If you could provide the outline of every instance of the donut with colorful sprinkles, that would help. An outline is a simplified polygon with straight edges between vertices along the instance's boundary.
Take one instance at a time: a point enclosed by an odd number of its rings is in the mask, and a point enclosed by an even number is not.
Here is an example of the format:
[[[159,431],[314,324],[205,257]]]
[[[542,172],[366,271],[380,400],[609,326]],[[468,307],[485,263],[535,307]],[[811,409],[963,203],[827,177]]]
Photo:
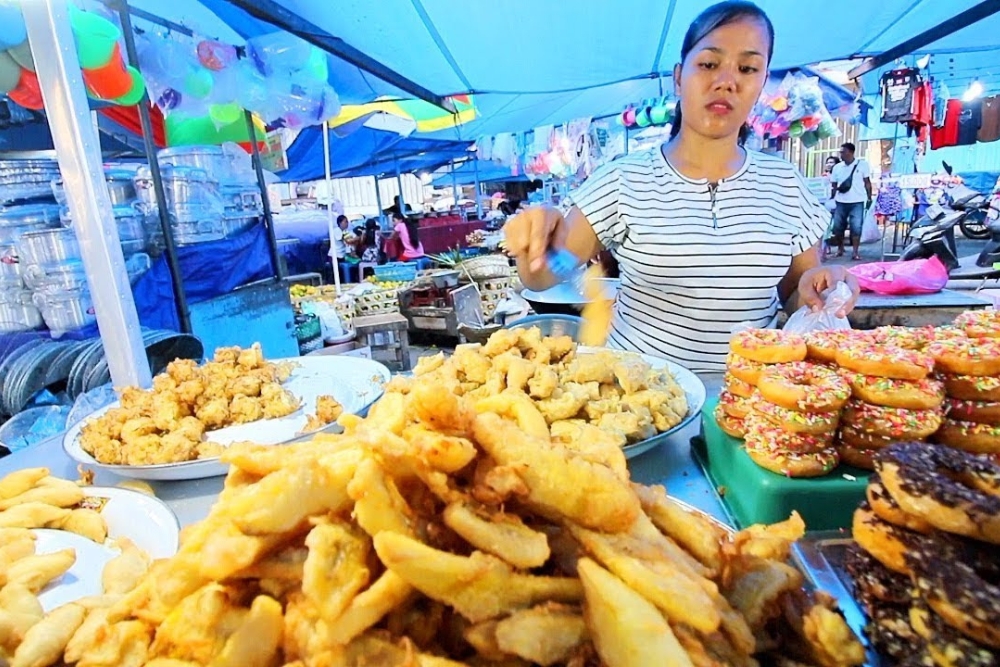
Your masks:
[[[762,397],[771,403],[787,409],[803,412],[834,412],[840,409],[850,397],[851,391],[847,383],[839,373],[826,367],[806,362],[775,365],[763,373],[758,383],[758,389]]]
[[[1000,338],[956,338],[948,340],[939,340],[928,346],[928,352],[933,356],[937,372],[971,376],[993,376],[1000,375]]]
[[[967,336],[974,338],[1000,338],[1000,310],[977,310],[964,312],[954,320],[954,325],[964,331]]]
[[[842,367],[865,375],[904,380],[921,380],[927,377],[934,368],[934,359],[931,355],[921,351],[895,346],[877,344],[873,341],[866,342],[859,340],[855,340],[845,347],[838,349],[836,356],[837,363]]]
[[[764,364],[779,364],[805,360],[807,353],[806,343],[803,337],[795,334],[789,334],[780,330],[770,329],[749,329],[737,333],[730,339],[730,348],[732,352],[744,358]]]
[[[872,405],[852,398],[845,407],[842,417],[843,423],[863,432],[886,437],[897,440],[918,440],[926,438],[936,432],[941,425],[942,415],[941,410],[911,410]]]
[[[836,430],[839,422],[839,415],[835,412],[814,412],[810,413],[787,409],[767,401],[757,392],[749,402],[754,412],[773,424],[788,432],[818,435],[828,434]]]
[[[898,380],[889,378],[869,376],[858,373],[849,373],[847,377],[854,397],[862,401],[875,405],[916,410],[934,409],[940,407],[945,398],[945,387],[941,381],[931,378],[916,381]]]

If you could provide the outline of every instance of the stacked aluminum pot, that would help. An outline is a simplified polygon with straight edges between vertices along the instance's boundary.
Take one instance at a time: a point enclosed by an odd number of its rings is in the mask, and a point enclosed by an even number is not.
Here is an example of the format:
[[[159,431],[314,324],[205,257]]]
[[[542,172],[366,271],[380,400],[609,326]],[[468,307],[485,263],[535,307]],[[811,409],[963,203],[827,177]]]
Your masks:
[[[41,327],[43,319],[38,307],[34,303],[32,294],[26,283],[26,267],[20,256],[20,244],[25,236],[59,230],[59,208],[50,204],[30,204],[0,208],[0,333],[9,333],[33,330]]]
[[[234,159],[222,148],[215,146],[186,146],[163,149],[158,153],[158,157],[173,234],[178,245],[186,245],[222,239],[244,232],[258,222],[262,210],[261,195],[251,171],[234,169]],[[158,224],[155,193],[149,167],[142,167],[136,174],[135,185],[139,198],[148,212],[147,220],[150,227]]]

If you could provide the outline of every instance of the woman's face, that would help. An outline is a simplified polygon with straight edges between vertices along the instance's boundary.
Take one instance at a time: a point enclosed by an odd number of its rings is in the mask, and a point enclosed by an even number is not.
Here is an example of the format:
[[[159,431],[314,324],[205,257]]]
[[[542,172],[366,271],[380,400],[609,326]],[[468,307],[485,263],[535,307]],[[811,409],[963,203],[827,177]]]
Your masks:
[[[738,134],[758,99],[767,77],[767,57],[769,38],[765,25],[758,20],[744,19],[717,28],[696,44],[683,63],[675,67],[675,92],[680,99],[683,126],[705,138],[718,139]]]

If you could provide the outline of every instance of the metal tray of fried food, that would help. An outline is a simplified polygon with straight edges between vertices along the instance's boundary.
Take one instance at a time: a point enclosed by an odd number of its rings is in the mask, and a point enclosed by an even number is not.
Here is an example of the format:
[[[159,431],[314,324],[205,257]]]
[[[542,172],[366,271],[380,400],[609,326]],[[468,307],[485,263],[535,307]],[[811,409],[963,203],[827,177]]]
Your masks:
[[[834,598],[848,625],[865,646],[867,657],[865,665],[869,667],[882,667],[884,663],[868,641],[865,630],[868,618],[852,594],[853,586],[844,564],[847,549],[853,542],[850,533],[845,531],[817,531],[808,533],[793,545],[792,556],[794,564],[803,574],[814,588],[828,593]]]

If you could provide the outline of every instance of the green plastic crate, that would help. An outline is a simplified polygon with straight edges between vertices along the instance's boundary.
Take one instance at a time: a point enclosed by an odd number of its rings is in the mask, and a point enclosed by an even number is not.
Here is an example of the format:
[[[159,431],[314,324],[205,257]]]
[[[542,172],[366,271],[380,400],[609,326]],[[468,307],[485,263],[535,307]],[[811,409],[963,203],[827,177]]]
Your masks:
[[[740,528],[759,523],[773,523],[787,519],[793,510],[798,511],[804,520],[808,531],[850,529],[853,512],[864,497],[870,472],[845,465],[840,466],[826,476],[808,479],[794,479],[770,472],[756,465],[744,451],[743,442],[722,432],[714,418],[714,411],[719,399],[709,399],[702,410],[703,436],[693,442],[693,450],[708,477],[716,488],[730,516]]]

